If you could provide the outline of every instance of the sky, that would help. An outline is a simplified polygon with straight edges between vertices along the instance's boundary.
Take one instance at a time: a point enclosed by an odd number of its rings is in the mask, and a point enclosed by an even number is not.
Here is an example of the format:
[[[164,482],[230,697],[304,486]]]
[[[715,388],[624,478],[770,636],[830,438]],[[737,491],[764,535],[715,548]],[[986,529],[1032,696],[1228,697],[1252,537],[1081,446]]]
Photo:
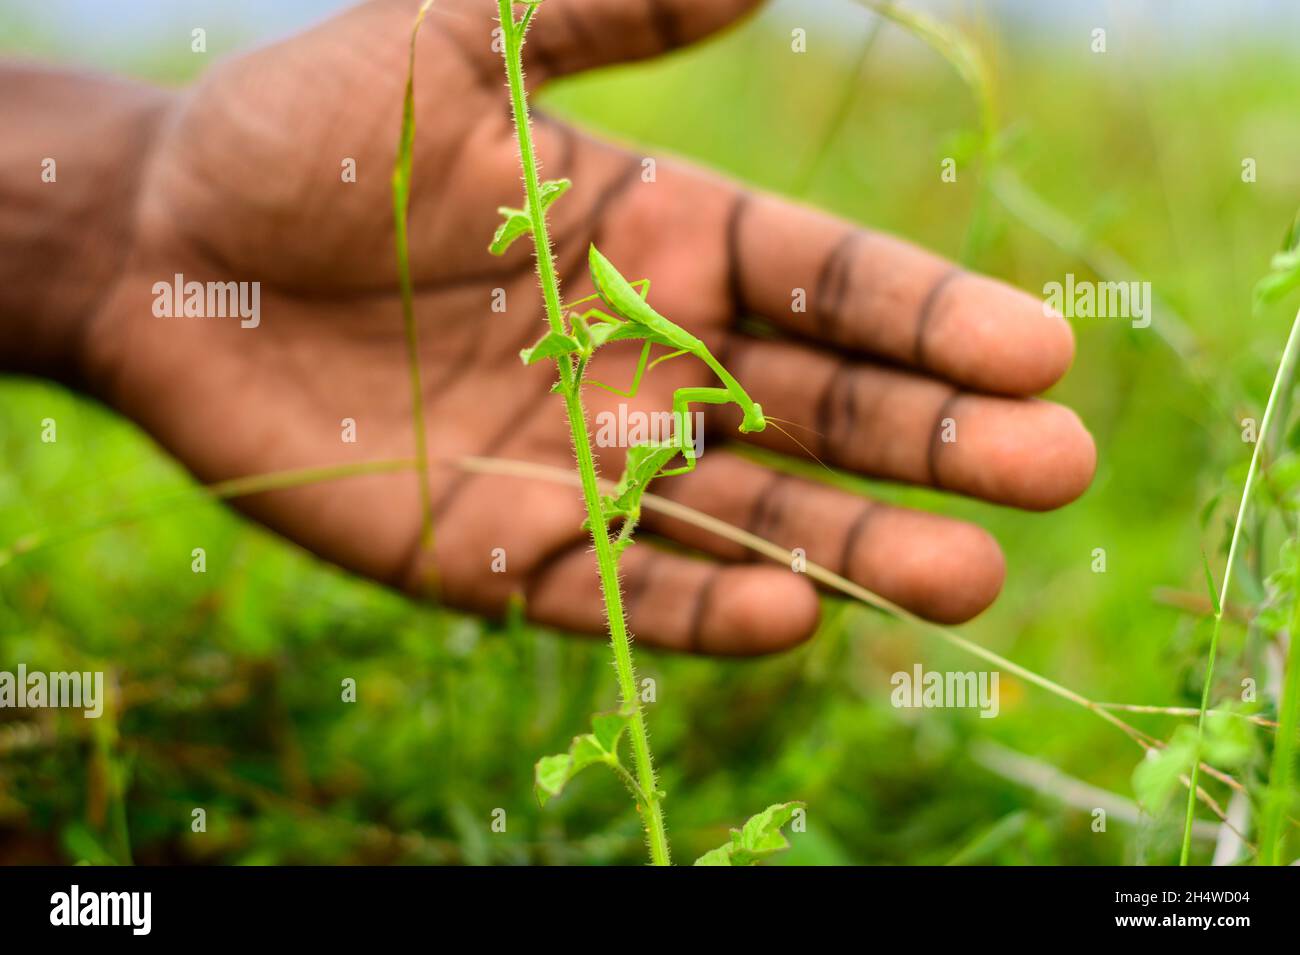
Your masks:
[[[0,0],[0,27],[21,21],[60,38],[60,46],[91,62],[107,47],[146,49],[187,37],[194,25],[229,34],[232,42],[262,41],[293,32],[351,4],[352,0]],[[1212,45],[1232,32],[1294,36],[1300,51],[1300,0],[903,0],[907,5],[950,13],[955,10],[985,10],[1027,32],[1083,31],[1136,15],[1146,17],[1163,42],[1173,40]],[[804,7],[811,18],[839,15],[852,0],[775,0],[786,12]],[[15,47],[0,37],[0,47],[12,52]]]
[[[0,10],[14,10],[35,21],[97,39],[163,39],[174,30],[207,23],[229,23],[258,38],[269,38],[306,26],[355,0],[0,0]],[[1172,31],[1212,36],[1218,30],[1235,28],[1277,30],[1286,25],[1300,25],[1300,3],[1292,0],[974,0],[905,0],[907,5],[935,10],[984,9],[1026,25],[1058,30],[1141,10]],[[814,15],[843,5],[851,0],[776,0],[788,7],[804,5]]]

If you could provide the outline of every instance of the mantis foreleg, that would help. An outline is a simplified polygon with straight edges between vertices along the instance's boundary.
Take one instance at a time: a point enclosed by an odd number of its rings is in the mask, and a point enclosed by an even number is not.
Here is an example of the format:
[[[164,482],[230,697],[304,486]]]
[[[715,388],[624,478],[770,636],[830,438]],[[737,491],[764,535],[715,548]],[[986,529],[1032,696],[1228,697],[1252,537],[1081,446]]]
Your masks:
[[[682,356],[690,353],[685,350],[680,350],[661,356],[653,361],[648,363],[650,351],[654,343],[647,341],[642,350],[634,376],[633,380],[628,390],[624,391],[593,380],[586,380],[583,384],[588,384],[629,399],[633,398],[637,395],[643,375],[665,361]]]
[[[657,476],[665,477],[683,474],[694,470],[697,456],[695,452],[689,406],[693,403],[716,404],[727,404],[734,400],[731,392],[723,388],[696,387],[679,389],[673,396],[673,410],[676,420],[680,425],[677,437],[677,447],[687,464],[677,468],[660,471]]]
[[[643,346],[632,382],[628,390],[623,391],[611,386],[592,380],[587,380],[583,383],[597,387],[628,399],[634,398],[639,391],[641,380],[647,368],[649,355],[653,344],[647,340]]]
[[[624,320],[608,313],[599,308],[593,308],[583,313],[573,316],[574,323],[585,323],[590,324],[590,320],[594,318],[606,323],[618,326],[626,324]]]

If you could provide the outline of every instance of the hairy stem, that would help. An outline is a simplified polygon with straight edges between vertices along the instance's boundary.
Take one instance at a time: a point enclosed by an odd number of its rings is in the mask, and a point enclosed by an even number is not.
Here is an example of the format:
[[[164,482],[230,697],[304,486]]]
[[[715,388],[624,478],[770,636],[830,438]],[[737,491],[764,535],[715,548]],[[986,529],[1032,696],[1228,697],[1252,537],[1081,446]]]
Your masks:
[[[561,356],[556,362],[573,438],[575,454],[596,555],[623,711],[629,716],[631,744],[636,779],[644,798],[643,814],[652,864],[669,865],[670,859],[666,830],[645,721],[636,690],[635,672],[618,577],[618,567],[604,519],[599,485],[580,389],[582,385],[570,356]],[[565,333],[558,281],[548,231],[529,119],[522,65],[522,49],[526,26],[515,26],[511,0],[498,0],[510,94],[536,254],[537,273],[542,288],[548,322],[554,332]]]
[[[43,549],[136,521],[148,519],[172,509],[196,504],[208,500],[226,500],[279,490],[283,490],[354,477],[410,471],[420,468],[415,459],[393,459],[280,471],[236,478],[196,488],[188,487],[140,504],[83,521],[64,528],[46,528],[24,535],[7,547],[0,547],[0,569],[13,560]]]

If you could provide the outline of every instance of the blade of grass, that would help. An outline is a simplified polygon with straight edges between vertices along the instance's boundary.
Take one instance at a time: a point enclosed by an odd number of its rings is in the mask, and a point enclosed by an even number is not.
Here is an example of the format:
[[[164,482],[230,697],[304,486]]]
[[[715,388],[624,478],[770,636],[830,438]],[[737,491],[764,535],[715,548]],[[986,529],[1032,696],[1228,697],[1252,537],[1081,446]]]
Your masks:
[[[960,33],[928,15],[902,7],[891,0],[858,0],[859,4],[892,21],[923,41],[953,67],[969,90],[977,105],[980,131],[986,147],[991,145],[998,131],[998,109],[991,72],[980,50],[972,44]]]
[[[1300,595],[1293,604],[1288,634],[1288,649],[1279,709],[1279,729],[1275,743],[1269,781],[1262,815],[1260,840],[1261,848],[1260,863],[1266,865],[1284,865],[1286,834],[1283,822],[1294,796],[1292,791],[1296,753],[1296,731],[1300,724],[1300,650],[1297,645],[1300,640]]]
[[[415,458],[364,462],[344,465],[297,469],[236,478],[206,486],[190,487],[154,499],[142,505],[112,512],[63,528],[43,529],[25,535],[0,551],[0,569],[17,558],[48,547],[64,543],[104,530],[153,517],[171,510],[215,500],[226,500],[271,491],[287,489],[353,477],[410,470],[418,467]]]
[[[416,462],[421,462],[418,472],[419,493],[421,512],[420,546],[427,551],[433,544],[432,498],[428,470],[427,437],[420,367],[418,327],[414,316],[413,287],[410,267],[408,226],[415,131],[414,90],[416,43],[420,27],[435,0],[425,0],[419,9],[412,28],[409,52],[408,71],[403,104],[403,116],[392,180],[397,266],[407,352],[412,406],[412,422]]]
[[[1252,493],[1280,395],[1291,389],[1297,356],[1300,351],[1300,312],[1298,312],[1291,328],[1269,395],[1250,462],[1230,541],[1223,579],[1216,601],[1208,656],[1199,712],[1191,773],[1191,793],[1188,800],[1179,865],[1187,865],[1189,860],[1196,799],[1195,792],[1207,713],[1212,685],[1223,616],[1223,607],[1227,604],[1234,566]]]
[[[857,0],[857,2],[898,25],[925,43],[951,66],[967,88],[976,104],[978,119],[978,147],[975,154],[984,168],[979,177],[972,216],[968,225],[959,258],[967,266],[976,259],[987,238],[992,176],[998,164],[1000,119],[993,75],[981,50],[961,33],[927,14],[901,7],[891,0]]]
[[[877,16],[871,24],[860,46],[851,70],[854,82],[846,83],[840,91],[840,95],[831,113],[831,118],[824,128],[816,148],[811,150],[792,182],[791,193],[796,196],[805,196],[812,184],[815,176],[836,138],[847,121],[851,108],[857,97],[860,84],[865,75],[869,55],[886,21],[884,16]],[[892,0],[886,0],[886,5],[892,4]]]
[[[1189,717],[1199,717],[1199,708],[1117,703],[1109,702],[1097,702],[1096,705],[1105,709],[1137,713]],[[1265,728],[1278,729],[1279,723],[1253,715],[1239,713],[1229,710],[1212,709],[1207,711],[1208,716],[1223,716],[1240,719]]]

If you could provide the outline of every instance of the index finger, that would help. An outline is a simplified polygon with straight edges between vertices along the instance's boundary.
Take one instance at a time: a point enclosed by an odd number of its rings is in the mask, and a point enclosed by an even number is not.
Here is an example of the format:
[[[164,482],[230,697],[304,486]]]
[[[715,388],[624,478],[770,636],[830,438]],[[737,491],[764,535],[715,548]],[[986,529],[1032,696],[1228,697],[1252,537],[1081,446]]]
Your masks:
[[[1041,301],[1004,283],[967,271],[942,258],[889,235],[861,229],[825,214],[769,196],[739,193],[732,208],[727,235],[732,291],[737,310],[756,313],[795,333],[832,345],[879,356],[973,389],[1012,395],[1031,395],[1048,388],[1063,376],[1073,359],[1073,333],[1064,318],[1046,311]]]

